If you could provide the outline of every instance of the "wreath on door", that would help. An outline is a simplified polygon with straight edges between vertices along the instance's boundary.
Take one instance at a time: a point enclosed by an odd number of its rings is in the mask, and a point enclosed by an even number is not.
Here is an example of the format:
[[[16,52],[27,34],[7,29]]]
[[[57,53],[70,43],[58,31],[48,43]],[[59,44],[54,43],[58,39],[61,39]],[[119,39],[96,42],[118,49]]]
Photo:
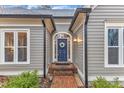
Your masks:
[[[63,42],[62,42],[58,45],[62,48],[65,47],[65,43]]]

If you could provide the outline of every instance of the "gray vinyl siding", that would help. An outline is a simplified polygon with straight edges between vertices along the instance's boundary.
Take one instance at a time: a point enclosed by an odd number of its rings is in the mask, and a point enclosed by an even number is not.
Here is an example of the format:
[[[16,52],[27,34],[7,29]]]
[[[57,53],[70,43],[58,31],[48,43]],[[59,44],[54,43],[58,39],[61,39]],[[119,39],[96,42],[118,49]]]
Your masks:
[[[56,24],[57,33],[58,32],[69,32],[68,29],[70,25],[71,24]]]
[[[122,5],[100,5],[98,6],[93,10],[92,11],[89,18],[88,25],[88,75],[91,76],[100,76],[98,75],[107,76],[123,76],[124,74],[124,70],[123,66],[122,68],[117,67],[119,68],[105,68],[104,65],[105,61],[104,63],[104,26],[105,26],[104,22],[107,20],[113,20],[111,21],[115,20],[119,22],[119,21],[124,22],[124,6]]]
[[[30,29],[30,64],[6,64],[4,65],[5,64],[0,64],[0,71],[22,71],[33,70],[38,69],[36,70],[42,71],[43,69],[43,27],[36,26],[28,27],[29,26],[24,27],[20,26],[22,27],[17,27],[18,26],[14,27],[0,27],[1,28],[14,28],[12,29],[16,28],[15,29],[19,28],[24,29],[22,28],[26,29]]]
[[[56,32],[70,32],[68,30],[72,19],[65,18],[62,18],[58,19],[54,19],[56,27]]]
[[[84,70],[83,65],[83,41],[79,42],[73,42],[73,58],[74,62],[78,67],[83,74],[83,68]],[[83,29],[82,25],[79,30],[76,32],[75,32],[73,36],[75,36],[72,38],[77,38],[77,37],[81,39],[79,40],[83,40],[83,34],[82,27]]]

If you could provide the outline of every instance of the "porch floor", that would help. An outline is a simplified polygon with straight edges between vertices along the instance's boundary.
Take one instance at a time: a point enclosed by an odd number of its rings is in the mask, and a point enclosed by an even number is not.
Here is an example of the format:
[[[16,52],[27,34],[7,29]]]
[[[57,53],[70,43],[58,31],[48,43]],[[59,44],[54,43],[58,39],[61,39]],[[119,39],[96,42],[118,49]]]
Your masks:
[[[72,63],[66,64],[57,64],[59,63],[55,64],[57,63],[53,63],[49,65],[49,69],[48,73],[52,78],[51,88],[79,88],[84,87],[83,83],[80,79],[78,75],[76,66]]]

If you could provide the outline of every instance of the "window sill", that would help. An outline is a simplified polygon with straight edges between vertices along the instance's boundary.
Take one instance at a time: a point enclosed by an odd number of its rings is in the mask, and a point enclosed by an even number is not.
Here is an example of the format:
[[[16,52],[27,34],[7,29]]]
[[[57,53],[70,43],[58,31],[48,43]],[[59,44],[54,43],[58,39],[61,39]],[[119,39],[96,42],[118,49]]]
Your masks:
[[[11,65],[18,64],[16,65],[21,64],[30,64],[30,62],[24,62],[16,63],[18,62],[14,63],[8,63],[10,62],[7,63],[3,62],[5,63],[0,63],[0,65],[9,65],[13,64]]]
[[[124,67],[124,65],[106,65],[103,67],[108,68],[119,68]]]

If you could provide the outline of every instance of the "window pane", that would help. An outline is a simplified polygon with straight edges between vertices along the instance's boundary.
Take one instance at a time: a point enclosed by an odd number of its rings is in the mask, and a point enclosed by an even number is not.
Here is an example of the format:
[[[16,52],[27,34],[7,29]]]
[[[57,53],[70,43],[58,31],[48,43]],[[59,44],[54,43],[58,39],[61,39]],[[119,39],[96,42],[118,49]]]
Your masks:
[[[13,62],[14,55],[13,52],[13,48],[5,48],[5,62]]]
[[[19,32],[18,35],[18,46],[27,46],[27,33],[23,32]]]
[[[108,64],[118,64],[118,48],[108,48]]]
[[[108,29],[108,46],[118,46],[118,29]]]
[[[124,28],[123,30],[123,47],[124,45]]]
[[[27,61],[27,48],[18,48],[18,61]]]
[[[14,37],[14,33],[12,32],[5,32],[5,46],[13,46]]]

